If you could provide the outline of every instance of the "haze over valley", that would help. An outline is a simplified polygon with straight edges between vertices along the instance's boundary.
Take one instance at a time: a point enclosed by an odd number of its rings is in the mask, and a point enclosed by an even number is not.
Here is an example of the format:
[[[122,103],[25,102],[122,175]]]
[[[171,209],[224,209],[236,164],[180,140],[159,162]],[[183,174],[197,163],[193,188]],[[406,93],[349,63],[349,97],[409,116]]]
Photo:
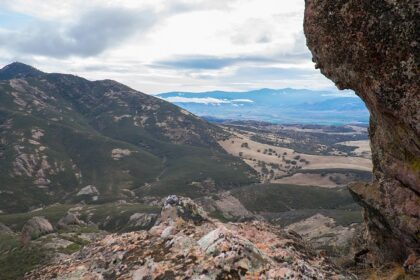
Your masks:
[[[313,124],[338,125],[352,124],[367,124],[369,119],[369,113],[364,104],[353,92],[349,91],[340,92],[338,91],[298,89],[286,88],[282,89],[263,89],[244,92],[228,92],[222,91],[200,92],[195,93],[189,92],[171,92],[159,94],[156,96],[175,104],[197,115],[214,121],[221,120],[239,120],[243,121],[250,120],[284,124],[293,123],[302,124],[306,123]]]

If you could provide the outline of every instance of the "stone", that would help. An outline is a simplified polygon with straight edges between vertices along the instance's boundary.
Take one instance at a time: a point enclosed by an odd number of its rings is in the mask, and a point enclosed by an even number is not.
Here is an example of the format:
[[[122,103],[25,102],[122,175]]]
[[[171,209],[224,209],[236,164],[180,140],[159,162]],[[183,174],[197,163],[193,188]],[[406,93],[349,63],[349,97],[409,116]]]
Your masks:
[[[305,0],[304,29],[308,46],[312,53],[313,60],[324,75],[332,80],[341,89],[352,89],[365,103],[371,114],[369,131],[372,153],[374,179],[371,184],[356,183],[350,187],[351,192],[358,203],[364,207],[366,223],[369,235],[369,249],[379,262],[389,261],[402,263],[412,253],[420,254],[420,112],[419,58],[420,48],[418,30],[420,30],[420,12],[418,1],[405,0],[397,1],[327,0]]]
[[[0,223],[0,234],[13,234],[13,231],[8,227],[2,223]]]
[[[82,195],[93,196],[91,197],[99,195],[99,192],[95,186],[91,185],[88,185],[84,187],[77,193],[77,196],[84,196]]]
[[[128,223],[128,227],[130,230],[134,230],[149,229],[152,227],[156,220],[158,216],[157,214],[151,213],[135,213],[130,216]]]
[[[210,232],[201,238],[198,242],[198,244],[203,251],[208,252],[208,249],[218,241],[224,238],[227,234],[226,229],[221,227],[218,228]]]
[[[167,239],[171,236],[174,229],[172,226],[169,226],[163,230],[161,234],[161,238],[163,239]]]
[[[203,209],[203,208],[199,206],[189,198],[183,197],[179,197],[175,195],[170,195],[172,196],[168,196],[163,205],[161,215],[161,220],[168,222],[174,222],[179,219],[186,221],[190,221],[194,222],[194,224],[198,225],[209,219],[208,218],[207,213]]]
[[[321,214],[317,214],[308,218],[289,225],[284,229],[293,231],[297,233],[310,243],[313,248],[317,250],[327,250],[330,256],[333,255],[340,256],[351,248],[354,237],[359,226],[357,224],[345,226],[337,225],[334,219]]]
[[[83,222],[79,220],[79,219],[75,214],[71,213],[67,213],[66,216],[62,217],[57,223],[57,228],[65,228],[70,225],[80,225],[84,224]]]
[[[21,236],[21,241],[23,245],[27,245],[31,239],[36,239],[43,235],[50,233],[54,231],[53,227],[49,221],[43,217],[33,217],[25,223],[22,229]]]

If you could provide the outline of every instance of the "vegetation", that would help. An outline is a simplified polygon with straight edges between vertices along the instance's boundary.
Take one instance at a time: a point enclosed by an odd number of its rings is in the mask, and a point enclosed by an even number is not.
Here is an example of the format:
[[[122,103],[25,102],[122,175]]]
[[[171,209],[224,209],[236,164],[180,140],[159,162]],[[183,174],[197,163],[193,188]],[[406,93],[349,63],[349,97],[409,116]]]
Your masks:
[[[49,258],[48,251],[40,245],[35,244],[31,244],[27,247],[21,247],[18,236],[12,235],[0,235],[0,275],[2,280],[12,280],[21,279],[25,273],[30,271],[36,267],[46,262]]]
[[[372,172],[360,170],[352,169],[331,168],[329,169],[325,169],[319,170],[313,169],[301,169],[297,171],[296,172],[296,173],[317,174],[321,174],[321,176],[325,176],[327,174],[335,173],[342,174],[349,177],[354,181],[363,181],[368,182],[372,180]]]
[[[121,204],[115,203],[102,203],[104,204],[91,205],[87,205],[80,209],[81,219],[86,221],[89,220],[98,225],[100,229],[102,229],[113,232],[122,231],[126,230],[127,224],[131,215],[135,213],[160,213],[160,207],[147,205],[138,203]],[[56,225],[59,219],[65,216],[67,212],[70,208],[75,207],[75,205],[54,205],[41,210],[26,213],[6,214],[0,215],[0,222],[10,227],[16,231],[20,231],[26,221],[35,216],[42,216],[51,222],[52,225]],[[87,227],[77,227],[75,232],[82,233],[96,232],[98,229],[86,226]]]
[[[11,227],[16,231],[20,231],[26,221],[36,216],[40,216],[44,217],[48,220],[53,224],[56,224],[60,218],[62,218],[73,205],[64,204],[66,205],[54,205],[49,207],[43,208],[45,209],[30,212],[22,213],[8,214],[4,214],[0,215],[0,222]]]
[[[293,185],[271,184],[257,184],[235,189],[231,193],[239,199],[246,208],[254,212],[279,212],[300,209],[330,209],[339,208],[345,205],[354,203],[353,199],[346,189],[331,189],[316,187],[312,187]]]
[[[83,211],[86,213],[91,213],[91,218],[92,222],[98,224],[100,228],[112,232],[122,232],[127,230],[127,227],[130,216],[136,213],[160,213],[160,207],[151,206],[142,204],[128,204],[116,205],[112,203],[107,204],[94,206],[95,207],[90,206],[87,210]]]
[[[176,106],[157,98],[133,90],[116,82],[107,80],[92,82],[72,75],[36,73],[25,79],[27,86],[22,87],[17,97],[11,94],[16,91],[7,79],[19,75],[19,71],[30,72],[36,71],[27,66],[20,64],[10,73],[3,71],[0,76],[0,123],[3,133],[0,140],[0,210],[7,213],[23,212],[58,202],[65,204],[74,203],[86,198],[75,196],[79,190],[88,185],[93,185],[98,189],[100,202],[114,201],[127,198],[123,193],[124,189],[135,190],[147,185],[151,186],[153,195],[165,195],[169,193],[196,193],[196,190],[188,191],[192,182],[213,178],[219,188],[227,188],[257,181],[252,169],[240,160],[225,153],[217,143],[217,139],[224,139],[227,134],[220,128],[202,120]],[[163,184],[170,187],[165,191]],[[231,168],[235,172],[226,172]]]

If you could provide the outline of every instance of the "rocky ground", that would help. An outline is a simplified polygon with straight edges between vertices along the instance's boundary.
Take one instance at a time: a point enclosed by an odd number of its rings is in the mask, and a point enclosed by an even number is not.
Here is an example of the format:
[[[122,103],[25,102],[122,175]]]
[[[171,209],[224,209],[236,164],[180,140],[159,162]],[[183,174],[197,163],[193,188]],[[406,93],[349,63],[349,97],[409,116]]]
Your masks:
[[[163,199],[149,197],[141,204],[121,202],[104,205],[81,205],[71,206],[60,205],[14,216],[6,215],[1,218],[6,224],[0,224],[0,279],[22,279],[26,273],[25,279],[186,279],[294,279],[389,279],[385,278],[367,278],[383,273],[384,267],[374,270],[366,260],[365,226],[357,223],[345,223],[339,218],[331,218],[329,211],[319,211],[304,219],[305,215],[289,211],[283,215],[300,215],[283,224],[288,219],[248,210],[231,192],[223,192],[206,197],[198,198],[194,201],[188,198],[173,196]],[[393,279],[411,279],[402,267],[397,267],[398,275],[406,277]],[[395,268],[389,267],[385,269],[392,272]]]
[[[108,235],[101,240],[86,246],[78,252],[49,265],[40,268],[26,275],[24,279],[187,279],[352,279],[353,276],[343,274],[325,258],[314,252],[299,235],[262,222],[229,223],[225,224],[209,218],[204,210],[188,198],[169,196],[164,203],[160,217],[151,230]]]

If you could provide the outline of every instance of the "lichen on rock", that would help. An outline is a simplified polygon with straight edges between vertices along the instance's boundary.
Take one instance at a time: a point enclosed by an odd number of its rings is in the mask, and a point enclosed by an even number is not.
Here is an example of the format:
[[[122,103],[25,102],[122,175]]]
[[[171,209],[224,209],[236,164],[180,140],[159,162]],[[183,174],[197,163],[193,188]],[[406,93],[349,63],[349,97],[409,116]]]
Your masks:
[[[418,1],[403,0],[399,1],[326,0],[306,0],[304,28],[308,46],[312,53],[314,62],[324,75],[332,80],[341,89],[352,89],[363,99],[371,114],[370,126],[369,130],[374,168],[374,180],[372,184],[355,184],[350,188],[354,197],[365,209],[365,218],[370,235],[370,250],[374,251],[379,261],[402,261],[412,254],[420,255],[420,136],[420,102],[419,65],[420,43],[418,42],[420,26],[420,10]]]
[[[168,279],[344,279],[354,279],[350,276],[343,274],[326,259],[316,254],[297,236],[286,232],[277,227],[261,222],[233,223],[225,224],[208,218],[204,210],[187,197],[171,196],[165,200],[160,217],[153,228],[148,231],[140,231],[121,234],[111,234],[99,241],[86,246],[76,253],[64,259],[37,269],[26,275],[24,279]]]

